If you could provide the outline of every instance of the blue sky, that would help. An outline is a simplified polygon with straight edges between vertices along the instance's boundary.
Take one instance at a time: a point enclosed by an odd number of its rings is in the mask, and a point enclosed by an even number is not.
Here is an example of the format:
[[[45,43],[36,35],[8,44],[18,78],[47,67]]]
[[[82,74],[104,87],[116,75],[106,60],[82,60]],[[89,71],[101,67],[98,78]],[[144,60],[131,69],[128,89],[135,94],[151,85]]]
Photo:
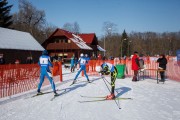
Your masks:
[[[164,32],[175,32],[180,31],[180,0],[29,0],[36,8],[40,10],[44,10],[46,14],[46,20],[50,23],[59,27],[60,29],[66,23],[72,23],[77,22],[79,25],[82,33],[95,33],[99,37],[105,34],[102,28],[104,22],[109,21],[117,25],[117,33],[122,33],[124,28],[128,34],[133,31],[138,32],[144,32],[148,31],[161,33]],[[13,4],[14,5],[11,11],[13,13],[18,11],[18,0],[8,0],[9,4]]]

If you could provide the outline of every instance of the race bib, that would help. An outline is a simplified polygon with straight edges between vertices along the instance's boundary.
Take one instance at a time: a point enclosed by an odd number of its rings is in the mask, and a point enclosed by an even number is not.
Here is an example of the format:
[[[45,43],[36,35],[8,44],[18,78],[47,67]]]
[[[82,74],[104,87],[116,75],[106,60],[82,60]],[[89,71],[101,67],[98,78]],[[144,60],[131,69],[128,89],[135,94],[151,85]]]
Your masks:
[[[86,60],[85,59],[81,59],[80,62],[81,65],[85,65],[86,64]]]
[[[44,65],[42,64],[48,64],[48,58],[40,58],[40,64]]]
[[[113,65],[108,63],[106,63],[110,71],[112,69]]]

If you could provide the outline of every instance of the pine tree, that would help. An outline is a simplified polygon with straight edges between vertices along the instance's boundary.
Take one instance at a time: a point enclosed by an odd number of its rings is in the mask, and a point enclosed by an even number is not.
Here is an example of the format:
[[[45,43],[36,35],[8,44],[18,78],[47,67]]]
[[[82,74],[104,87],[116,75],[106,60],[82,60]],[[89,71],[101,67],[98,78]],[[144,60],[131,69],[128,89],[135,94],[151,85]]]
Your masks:
[[[0,27],[8,28],[12,23],[12,19],[11,21],[12,17],[12,15],[9,15],[10,10],[13,5],[6,5],[8,4],[7,0],[0,0]]]
[[[128,37],[125,30],[124,31],[122,34],[121,43],[120,52],[121,50],[121,57],[128,56],[128,41],[129,43]]]

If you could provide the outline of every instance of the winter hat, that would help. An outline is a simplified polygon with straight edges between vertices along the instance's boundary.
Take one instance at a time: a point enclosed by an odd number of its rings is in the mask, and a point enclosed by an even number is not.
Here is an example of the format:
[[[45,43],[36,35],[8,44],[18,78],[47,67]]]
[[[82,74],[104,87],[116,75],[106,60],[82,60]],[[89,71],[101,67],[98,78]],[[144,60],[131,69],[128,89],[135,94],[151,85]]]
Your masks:
[[[136,54],[138,54],[138,52],[136,51],[133,52]]]
[[[42,53],[42,55],[48,55],[48,51],[46,50],[45,49]]]
[[[79,55],[82,57],[85,55],[82,53]]]

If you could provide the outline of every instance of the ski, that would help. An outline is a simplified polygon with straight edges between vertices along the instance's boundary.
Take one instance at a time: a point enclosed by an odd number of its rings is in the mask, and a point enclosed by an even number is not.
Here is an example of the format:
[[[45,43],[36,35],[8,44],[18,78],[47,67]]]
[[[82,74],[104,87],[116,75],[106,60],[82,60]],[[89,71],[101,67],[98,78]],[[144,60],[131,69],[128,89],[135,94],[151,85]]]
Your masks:
[[[45,93],[41,92],[42,93],[38,93],[32,96],[31,97],[31,98],[42,95],[47,94],[49,93]]]
[[[57,97],[62,95],[66,93],[66,89],[63,89],[65,90],[61,93],[54,95],[53,98],[50,99],[50,101],[52,101]]]
[[[73,83],[68,86],[71,86],[75,84],[77,83]]]
[[[80,95],[81,97],[90,98],[106,98],[106,96],[86,96]],[[133,99],[131,98],[127,98],[117,97],[114,99]]]
[[[31,98],[39,96],[46,94],[52,93],[54,91],[50,91],[46,92],[41,92],[36,94],[32,96],[31,97]],[[58,88],[56,91],[60,91]]]
[[[101,99],[91,100],[83,101],[79,101],[80,103],[91,102],[95,102],[106,101],[119,100],[132,100],[132,98],[117,98],[110,100],[108,100],[104,98],[105,99]]]
[[[84,82],[94,84],[96,84],[91,81],[83,81],[81,82],[76,82],[69,85],[72,86],[72,85]]]
[[[81,97],[90,98],[107,98],[104,96],[86,96],[80,95]]]

